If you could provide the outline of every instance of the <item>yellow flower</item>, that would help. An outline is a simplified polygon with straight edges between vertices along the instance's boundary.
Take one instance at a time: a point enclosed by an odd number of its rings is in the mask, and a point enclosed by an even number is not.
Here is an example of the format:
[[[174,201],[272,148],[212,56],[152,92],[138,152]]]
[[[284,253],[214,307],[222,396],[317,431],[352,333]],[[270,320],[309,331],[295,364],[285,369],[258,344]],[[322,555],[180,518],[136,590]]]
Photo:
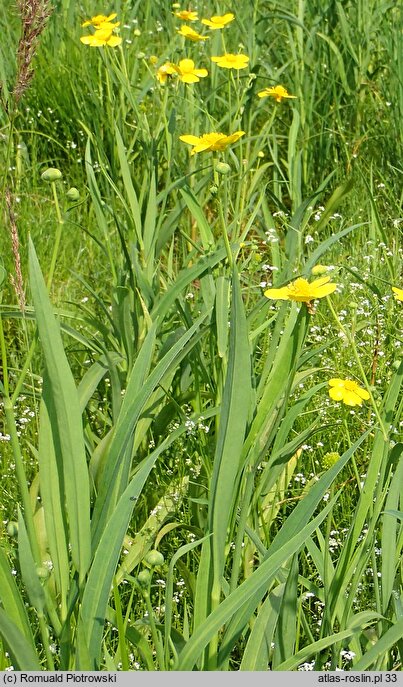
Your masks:
[[[363,401],[370,399],[370,394],[364,389],[359,386],[355,381],[349,380],[345,380],[337,378],[333,378],[328,381],[330,387],[329,392],[329,397],[336,401],[343,401],[344,404],[351,406],[362,405]]]
[[[197,21],[198,19],[198,14],[196,11],[186,10],[181,10],[179,11],[174,13],[176,17],[184,21]]]
[[[93,17],[89,20],[84,21],[81,26],[84,27],[91,26],[91,25],[97,28],[105,27],[105,24],[109,28],[114,27],[119,25],[119,22],[112,24],[112,20],[117,16],[117,13],[113,13],[107,16],[105,15],[97,15]]]
[[[403,301],[403,289],[400,289],[396,287],[392,287],[392,291],[394,292],[396,300]]]
[[[181,35],[190,40],[194,42],[196,42],[208,40],[209,36],[203,36],[187,25],[186,24],[181,26],[181,27],[177,32]]]
[[[334,292],[338,284],[329,283],[331,277],[327,276],[315,280],[310,283],[305,278],[299,278],[286,286],[279,288],[271,288],[266,290],[264,294],[267,298],[272,299],[289,300],[297,302],[302,302],[309,303],[315,299],[322,298]]]
[[[235,142],[246,133],[243,131],[238,131],[228,136],[221,133],[216,133],[204,134],[199,137],[191,135],[184,135],[179,137],[181,141],[194,146],[191,155],[199,152],[210,151],[223,151],[229,145]]]
[[[218,66],[229,69],[236,69],[238,70],[247,67],[249,61],[249,57],[245,55],[241,54],[235,54],[227,53],[221,56],[211,57],[212,61],[218,64]]]
[[[200,77],[201,78],[208,76],[208,71],[205,69],[199,69],[195,68],[194,61],[186,58],[180,61],[178,65],[172,65],[178,75],[180,80],[185,83],[194,83],[200,81]]]
[[[168,62],[164,63],[166,64],[161,65],[157,71],[156,75],[157,79],[161,84],[165,84],[168,79],[169,78],[176,74],[176,71],[174,67],[175,66]]]
[[[103,27],[96,30],[94,34],[81,37],[80,40],[83,43],[92,47],[99,47],[107,45],[113,47],[120,45],[122,41],[122,38],[113,34],[113,29],[108,27]]]
[[[278,86],[266,88],[258,93],[258,96],[262,98],[265,97],[270,96],[275,98],[276,102],[281,102],[282,99],[293,99],[297,97],[288,93],[287,89],[280,85],[276,85]]]
[[[226,25],[231,22],[234,18],[234,14],[228,13],[220,16],[219,15],[213,16],[209,19],[202,19],[201,22],[206,25],[211,29],[215,30],[216,29],[222,29]]]

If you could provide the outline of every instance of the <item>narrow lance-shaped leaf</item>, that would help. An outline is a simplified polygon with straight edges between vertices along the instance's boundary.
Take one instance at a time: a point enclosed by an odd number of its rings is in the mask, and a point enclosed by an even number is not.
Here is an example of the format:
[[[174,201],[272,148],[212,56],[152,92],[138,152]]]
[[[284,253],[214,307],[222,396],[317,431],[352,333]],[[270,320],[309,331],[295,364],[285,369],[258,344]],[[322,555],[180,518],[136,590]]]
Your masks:
[[[232,503],[234,503],[236,492],[236,481],[248,417],[251,393],[251,377],[249,344],[247,326],[238,275],[234,269],[232,282],[233,288],[228,367],[224,387],[216,451],[214,460],[209,511],[210,530],[212,534],[213,567],[214,571],[214,584],[217,590],[223,572],[225,561],[225,547]]]
[[[55,425],[51,428],[56,438],[55,443],[59,445],[63,473],[62,478],[65,491],[65,503],[68,516],[72,559],[82,581],[89,567],[91,554],[90,539],[90,499],[89,480],[85,452],[82,422],[78,394],[63,346],[59,325],[55,318],[33,244],[30,239],[29,250],[29,261],[31,288],[39,334],[43,350],[49,382],[49,396],[54,406]]]

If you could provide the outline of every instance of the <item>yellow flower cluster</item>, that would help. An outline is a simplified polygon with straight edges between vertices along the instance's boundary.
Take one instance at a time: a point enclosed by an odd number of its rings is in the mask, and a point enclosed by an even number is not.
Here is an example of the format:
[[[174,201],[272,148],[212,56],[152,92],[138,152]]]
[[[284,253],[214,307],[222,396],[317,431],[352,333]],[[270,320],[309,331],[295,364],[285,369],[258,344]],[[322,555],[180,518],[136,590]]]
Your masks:
[[[121,44],[122,38],[114,34],[115,29],[120,26],[120,22],[113,22],[117,15],[115,12],[109,15],[97,15],[88,20],[86,20],[82,23],[82,27],[92,26],[94,30],[94,33],[83,36],[79,39],[82,43],[91,47],[102,47],[106,45],[111,47],[115,47]]]

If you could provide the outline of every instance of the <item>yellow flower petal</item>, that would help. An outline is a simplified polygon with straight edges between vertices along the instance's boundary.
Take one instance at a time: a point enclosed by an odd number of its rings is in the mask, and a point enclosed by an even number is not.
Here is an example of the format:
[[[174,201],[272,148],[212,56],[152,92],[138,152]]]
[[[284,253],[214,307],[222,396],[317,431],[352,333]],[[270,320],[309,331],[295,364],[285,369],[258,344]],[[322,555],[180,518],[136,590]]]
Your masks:
[[[288,286],[284,286],[286,287],[276,288],[272,288],[268,289],[264,292],[264,296],[270,299],[289,300],[289,291]]]
[[[198,144],[200,140],[199,137],[197,137],[193,135],[183,135],[178,138],[182,141],[191,145],[196,145]]]
[[[215,56],[211,57],[211,60],[223,68],[234,69],[242,69],[247,66],[249,61],[249,57],[245,55],[241,54],[235,54],[227,53],[221,56]]]
[[[122,42],[122,38],[118,36],[112,35],[107,41],[107,45],[112,46],[110,47],[115,47],[121,44]]]
[[[398,288],[396,287],[392,287],[392,291],[394,292],[396,300],[403,301],[403,289]]]
[[[281,102],[282,98],[289,99],[295,99],[296,96],[289,94],[287,90],[282,85],[278,85],[274,87],[268,87],[261,91],[256,94],[260,97],[268,97],[270,96],[275,98],[276,102]]]
[[[211,19],[202,19],[201,22],[206,25],[211,29],[215,30],[223,28],[234,19],[234,14],[229,13],[220,16],[218,15],[212,16]]]
[[[344,392],[342,388],[338,387],[334,387],[329,390],[329,396],[334,400],[338,401],[342,400]]]

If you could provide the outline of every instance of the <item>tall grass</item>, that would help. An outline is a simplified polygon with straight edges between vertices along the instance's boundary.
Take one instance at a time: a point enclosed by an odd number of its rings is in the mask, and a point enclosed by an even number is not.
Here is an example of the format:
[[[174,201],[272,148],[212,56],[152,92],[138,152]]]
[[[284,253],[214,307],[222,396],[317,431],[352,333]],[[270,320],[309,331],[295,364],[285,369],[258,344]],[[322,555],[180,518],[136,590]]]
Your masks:
[[[201,18],[232,11],[236,17],[222,30],[210,31],[199,22],[190,24],[209,38],[201,43],[186,42],[170,3],[118,3],[112,8],[58,1],[41,37],[32,84],[17,104],[13,95],[17,65],[10,50],[1,55],[3,157],[10,200],[4,218],[0,347],[2,359],[2,538],[0,550],[0,667],[27,670],[370,670],[398,670],[401,665],[403,624],[401,608],[402,496],[402,380],[400,304],[390,287],[402,287],[398,132],[402,105],[399,51],[399,12],[394,3],[241,3],[196,7]],[[265,287],[281,288],[299,276],[311,281],[317,273],[330,275],[337,292],[312,304],[268,300]],[[79,42],[83,20],[102,11],[119,13],[121,46],[92,48]],[[225,151],[192,154],[179,136],[214,132],[245,134]],[[187,56],[210,73],[191,86],[176,78],[159,83],[158,68]],[[355,408],[328,398],[329,378],[355,379],[367,393],[367,401]],[[225,52],[248,54],[248,68],[237,71],[220,68],[209,59]],[[11,10],[1,9],[0,22],[11,45],[17,46],[19,25]],[[258,98],[258,91],[282,83],[296,99]],[[23,305],[6,276],[16,276],[17,253],[27,302]],[[49,184],[41,175],[46,167],[60,170]]]

